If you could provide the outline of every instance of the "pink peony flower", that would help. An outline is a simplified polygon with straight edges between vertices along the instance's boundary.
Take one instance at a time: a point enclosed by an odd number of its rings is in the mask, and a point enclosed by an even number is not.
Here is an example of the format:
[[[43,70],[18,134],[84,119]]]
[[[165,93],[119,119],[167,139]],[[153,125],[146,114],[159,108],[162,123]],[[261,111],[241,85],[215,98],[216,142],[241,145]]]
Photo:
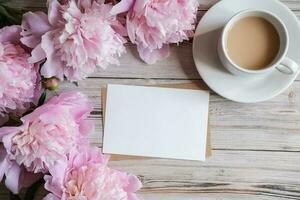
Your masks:
[[[4,127],[0,128],[0,138],[3,143],[6,150],[8,160],[16,163],[20,166],[24,166],[28,171],[36,173],[46,173],[49,171],[58,171],[64,174],[67,164],[67,157],[70,152],[87,145],[86,135],[93,127],[89,121],[86,121],[87,116],[91,110],[86,98],[80,93],[72,92],[68,92],[52,98],[43,105],[39,107],[31,113],[21,118],[23,125],[16,127]]]
[[[21,26],[10,26],[0,29],[0,120],[0,124],[6,121],[8,114],[12,114],[18,116],[22,115],[31,105],[32,103],[36,103],[41,93],[40,76],[38,71],[40,67],[36,64],[28,63],[27,59],[31,56],[20,44],[20,38]]]
[[[141,59],[150,64],[154,64],[157,60],[165,58],[169,55],[169,43],[178,43],[188,39],[188,37],[193,35],[194,24],[198,5],[198,0],[123,0],[112,8],[111,13],[113,15],[128,11],[127,18],[127,29],[130,40],[137,45],[138,51]]]
[[[101,154],[99,149],[95,148],[92,148],[84,151],[79,154],[74,154],[70,156],[69,165],[64,177],[64,181],[62,185],[54,184],[57,174],[55,173],[50,176],[45,176],[46,183],[45,188],[52,193],[49,193],[43,200],[116,200],[138,200],[134,193],[141,187],[141,183],[136,176],[126,174],[126,173],[111,169],[106,166],[108,159],[108,157]]]
[[[126,33],[125,29],[114,15],[109,14],[112,7],[110,4],[104,4],[104,0],[74,0],[66,1],[65,4],[61,4],[56,0],[48,0],[48,18],[44,13],[40,12],[32,13],[30,12],[24,15],[22,25],[23,29],[22,33],[23,37],[22,42],[29,47],[34,48],[30,61],[34,63],[47,58],[47,59],[41,70],[42,75],[48,78],[55,76],[61,80],[65,77],[71,81],[75,81],[83,79],[94,72],[98,66],[104,69],[110,64],[118,64],[118,59],[125,50],[124,44],[126,41],[121,35]]]

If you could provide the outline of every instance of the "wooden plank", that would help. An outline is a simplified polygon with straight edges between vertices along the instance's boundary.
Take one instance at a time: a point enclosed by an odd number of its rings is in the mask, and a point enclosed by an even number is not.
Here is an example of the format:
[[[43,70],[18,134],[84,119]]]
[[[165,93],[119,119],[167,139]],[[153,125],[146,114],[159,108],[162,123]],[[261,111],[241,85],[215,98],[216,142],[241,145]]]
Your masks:
[[[298,198],[282,197],[277,196],[279,195],[267,194],[262,194],[258,191],[257,194],[245,194],[233,193],[221,192],[215,193],[211,192],[201,193],[171,193],[165,192],[167,193],[139,193],[138,196],[141,200],[158,200],[156,199],[163,200],[197,200],[201,199],[210,200],[247,200],[255,198],[255,199],[260,200],[283,200],[292,199],[296,199]],[[6,192],[2,194],[0,194],[0,199],[3,200],[10,200],[8,194],[6,194],[7,191],[3,191]],[[34,200],[40,200],[45,196],[46,192],[41,193],[43,194],[38,194]]]
[[[127,44],[127,53],[123,55],[120,59],[120,63],[123,63],[119,66],[113,65],[109,66],[105,71],[101,69],[90,76],[90,77],[95,78],[109,78],[113,77],[124,78],[145,78],[174,79],[183,79],[187,80],[194,79],[201,79],[199,74],[194,63],[192,53],[192,42],[185,42],[178,46],[172,45],[170,55],[168,58],[151,65],[144,63],[139,57],[135,46]],[[300,80],[299,75],[297,80]]]
[[[300,171],[299,167],[300,163],[299,153],[291,152],[272,152],[232,151],[223,151],[215,150],[213,155],[207,162],[187,161],[161,159],[137,160],[133,160],[113,161],[109,163],[111,167],[138,175],[144,186],[139,194],[142,198],[163,197],[169,194],[179,199],[189,196],[200,198],[206,196],[208,200],[217,197],[227,199],[233,196],[243,199],[272,199],[276,198],[289,199],[300,199]],[[6,192],[2,187],[0,194]]]
[[[299,170],[300,159],[297,159],[299,153],[283,152],[255,152],[247,151],[243,152],[237,151],[220,151],[216,150],[213,157],[204,163],[200,162],[157,159],[153,159],[141,161],[127,160],[115,162],[110,162],[111,166],[117,169],[128,171],[133,173],[139,175],[144,185],[141,194],[148,193],[154,194],[161,193],[193,193],[201,197],[201,194],[220,193],[220,197],[226,197],[226,195],[236,194],[247,195],[249,199],[253,199],[257,195],[279,197],[294,199],[300,199],[300,168]]]
[[[300,9],[300,5],[299,0],[281,0],[281,2],[282,2],[289,8],[294,11],[299,11]]]
[[[252,150],[296,151],[300,151],[300,106],[300,96],[296,94],[300,93],[300,82],[296,81],[289,89],[279,96],[268,101],[256,104],[241,104],[232,102],[212,93],[210,100],[210,113],[212,133],[213,149],[229,149]],[[78,83],[78,87],[71,83],[65,84],[61,87],[61,91],[68,90],[76,90],[81,91],[88,96],[94,107],[90,120],[94,120],[96,126],[96,130],[90,137],[91,142],[98,146],[102,146],[102,120],[101,97],[100,88],[105,87],[107,83],[120,84],[143,85],[148,85],[172,83],[187,83],[192,81],[182,80],[164,80],[142,79],[87,79]]]
[[[173,79],[200,79],[200,76],[197,71],[193,60],[192,53],[192,46],[190,42],[184,42],[179,47],[172,45],[171,49],[171,53],[168,58],[158,62],[153,65],[149,65],[143,62],[139,57],[137,52],[136,47],[130,44],[127,45],[127,53],[123,55],[120,59],[120,63],[123,63],[119,66],[113,65],[109,66],[106,70],[101,70],[90,76],[93,77],[109,77],[132,78],[150,78]]]
[[[141,194],[140,197],[144,200],[153,200],[157,199],[162,200],[202,200],[200,199],[207,200],[247,200],[251,199],[262,200],[280,200],[295,199],[295,198],[272,196],[267,196],[263,194],[258,193],[254,195],[242,194],[234,194],[222,192],[218,193],[187,193],[189,194],[183,193],[155,193],[151,193]]]

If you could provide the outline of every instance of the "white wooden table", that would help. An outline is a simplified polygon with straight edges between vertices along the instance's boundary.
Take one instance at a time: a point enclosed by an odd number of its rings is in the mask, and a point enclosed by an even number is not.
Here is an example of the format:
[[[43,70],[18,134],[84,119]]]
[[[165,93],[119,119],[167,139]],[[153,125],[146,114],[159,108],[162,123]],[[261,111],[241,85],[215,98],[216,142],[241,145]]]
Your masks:
[[[144,186],[138,194],[143,200],[235,200],[262,199],[266,200],[281,199],[300,199],[300,78],[298,78],[292,86],[282,94],[275,98],[265,102],[256,104],[241,104],[229,101],[217,95],[212,92],[210,104],[210,109],[213,151],[213,156],[205,162],[181,161],[162,159],[130,160],[112,161],[109,165],[115,168],[133,173],[139,176]],[[191,40],[178,46],[173,46],[171,56],[167,59],[154,65],[147,65],[140,60],[134,47],[128,43],[128,53],[122,57],[120,66],[110,66],[107,70],[96,73],[86,80],[80,81],[78,87],[69,83],[62,85],[60,90],[76,90],[84,92],[94,104],[94,109],[89,119],[96,122],[96,130],[90,139],[92,143],[98,146],[102,147],[102,120],[101,97],[100,89],[109,83],[141,85],[169,83],[188,83],[192,81],[202,82],[193,62]],[[12,5],[36,10],[43,9],[45,1],[35,0],[13,0]],[[300,17],[300,0],[284,0],[283,2]],[[214,1],[207,0],[207,5],[201,5],[199,9],[199,17],[201,17]],[[2,185],[0,192],[0,200],[8,199],[8,193]]]

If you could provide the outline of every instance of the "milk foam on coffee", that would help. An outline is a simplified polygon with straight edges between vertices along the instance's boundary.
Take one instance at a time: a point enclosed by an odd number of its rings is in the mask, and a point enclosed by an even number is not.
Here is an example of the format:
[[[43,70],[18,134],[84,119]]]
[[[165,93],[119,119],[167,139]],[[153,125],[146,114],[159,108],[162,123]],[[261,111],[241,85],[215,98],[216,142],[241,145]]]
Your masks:
[[[234,24],[231,29],[228,33],[227,40],[227,52],[231,60],[237,65],[243,68],[253,70],[257,70],[265,68],[272,63],[276,57],[279,51],[280,45],[280,38],[274,26],[269,22],[263,18],[254,16],[250,16],[241,19]]]

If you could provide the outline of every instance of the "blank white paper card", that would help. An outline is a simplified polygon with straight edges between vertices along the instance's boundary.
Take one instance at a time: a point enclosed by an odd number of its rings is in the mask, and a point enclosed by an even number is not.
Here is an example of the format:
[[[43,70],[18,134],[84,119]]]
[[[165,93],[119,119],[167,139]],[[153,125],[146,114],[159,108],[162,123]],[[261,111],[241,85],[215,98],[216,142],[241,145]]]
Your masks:
[[[205,161],[206,153],[206,143],[208,120],[209,96],[209,92],[200,90],[179,89],[141,86],[113,85],[107,85],[107,94],[104,131],[103,148],[103,153],[126,155],[180,159]]]

